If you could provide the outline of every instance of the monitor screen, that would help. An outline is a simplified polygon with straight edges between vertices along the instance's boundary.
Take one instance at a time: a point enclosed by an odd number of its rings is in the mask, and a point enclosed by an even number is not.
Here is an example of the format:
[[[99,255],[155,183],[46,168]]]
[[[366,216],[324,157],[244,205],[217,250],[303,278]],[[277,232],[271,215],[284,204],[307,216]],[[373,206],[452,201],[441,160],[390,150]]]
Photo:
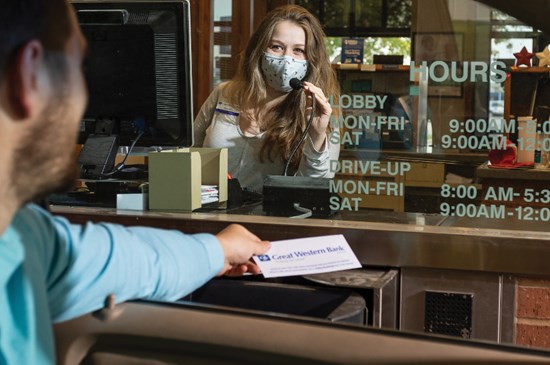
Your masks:
[[[140,135],[136,145],[144,147],[161,146],[191,146],[193,142],[193,125],[189,2],[184,0],[164,1],[143,1],[137,0],[123,1],[88,0],[86,1],[72,1],[83,33],[88,43],[88,53],[83,66],[89,93],[88,106],[81,123],[79,143],[84,143],[89,135],[116,135],[120,145],[129,145]]]

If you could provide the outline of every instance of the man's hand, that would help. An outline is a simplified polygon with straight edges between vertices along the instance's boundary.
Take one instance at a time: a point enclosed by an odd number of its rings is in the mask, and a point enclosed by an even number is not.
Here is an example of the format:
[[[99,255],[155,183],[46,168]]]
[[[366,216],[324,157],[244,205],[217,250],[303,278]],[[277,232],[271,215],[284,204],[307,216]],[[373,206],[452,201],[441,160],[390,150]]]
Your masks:
[[[232,224],[217,234],[216,236],[220,243],[224,252],[224,267],[218,275],[239,276],[247,272],[255,274],[261,272],[257,266],[251,259],[253,255],[260,255],[265,253],[271,248],[271,244],[267,241],[263,241],[242,226],[237,224]]]

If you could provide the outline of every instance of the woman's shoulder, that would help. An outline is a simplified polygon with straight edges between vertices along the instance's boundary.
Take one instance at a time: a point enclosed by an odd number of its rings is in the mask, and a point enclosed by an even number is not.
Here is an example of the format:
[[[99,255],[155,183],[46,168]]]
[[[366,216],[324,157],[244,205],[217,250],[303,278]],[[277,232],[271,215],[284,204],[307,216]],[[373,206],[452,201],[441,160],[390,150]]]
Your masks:
[[[214,91],[223,92],[228,86],[231,82],[232,81],[225,81],[220,83],[215,86]]]
[[[204,104],[204,106],[212,108],[220,102],[222,102],[227,103],[230,98],[226,95],[228,95],[227,90],[226,90],[229,83],[230,82],[224,82],[215,86],[214,88],[208,97]]]
[[[225,94],[226,94],[232,83],[232,81],[225,81],[220,83],[215,86],[213,92],[226,96]]]
[[[236,99],[236,88],[235,90],[236,85],[234,81],[226,81],[217,85],[212,93],[216,93],[216,100],[220,101],[227,104],[231,105],[236,108],[238,107],[239,103]]]

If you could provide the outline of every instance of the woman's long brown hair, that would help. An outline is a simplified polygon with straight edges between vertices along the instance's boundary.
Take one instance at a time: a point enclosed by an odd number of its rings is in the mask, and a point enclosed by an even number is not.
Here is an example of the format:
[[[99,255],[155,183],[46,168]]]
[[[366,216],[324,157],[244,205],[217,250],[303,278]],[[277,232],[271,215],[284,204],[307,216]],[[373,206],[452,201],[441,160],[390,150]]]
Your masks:
[[[269,45],[275,28],[281,21],[292,21],[304,30],[306,37],[306,58],[308,62],[308,70],[304,80],[312,83],[321,88],[327,97],[332,96],[335,100],[339,100],[339,87],[335,72],[331,68],[330,61],[324,43],[324,33],[318,20],[304,8],[296,5],[287,5],[275,9],[269,13],[256,30],[249,41],[246,50],[242,53],[236,74],[225,89],[225,94],[234,105],[260,107],[266,103],[267,92],[266,83],[261,70],[262,55]],[[276,106],[266,114],[269,119],[261,126],[265,128],[264,140],[260,153],[261,162],[267,159],[273,162],[274,148],[278,149],[284,163],[288,161],[292,148],[297,144],[305,129],[307,120],[305,115],[306,97],[302,91],[291,91],[285,98],[283,102]],[[296,171],[302,156],[303,144],[292,159],[290,166],[292,171]]]

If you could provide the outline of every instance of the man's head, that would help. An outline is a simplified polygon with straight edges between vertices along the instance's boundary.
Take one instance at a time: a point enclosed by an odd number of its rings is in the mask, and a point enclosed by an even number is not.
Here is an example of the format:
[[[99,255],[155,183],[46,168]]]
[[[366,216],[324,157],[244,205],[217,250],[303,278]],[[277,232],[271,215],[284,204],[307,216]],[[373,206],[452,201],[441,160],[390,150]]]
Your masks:
[[[29,41],[36,40],[40,41],[46,53],[51,52],[63,52],[72,31],[71,21],[67,11],[68,5],[65,0],[38,1],[34,0],[5,0],[0,5],[0,83],[4,80],[8,65],[15,55],[15,51]]]
[[[80,118],[86,104],[86,93],[81,68],[84,42],[72,10],[65,0],[3,0],[0,4],[0,163],[0,201],[8,195],[19,205],[65,187],[74,180],[75,170],[72,153]]]

